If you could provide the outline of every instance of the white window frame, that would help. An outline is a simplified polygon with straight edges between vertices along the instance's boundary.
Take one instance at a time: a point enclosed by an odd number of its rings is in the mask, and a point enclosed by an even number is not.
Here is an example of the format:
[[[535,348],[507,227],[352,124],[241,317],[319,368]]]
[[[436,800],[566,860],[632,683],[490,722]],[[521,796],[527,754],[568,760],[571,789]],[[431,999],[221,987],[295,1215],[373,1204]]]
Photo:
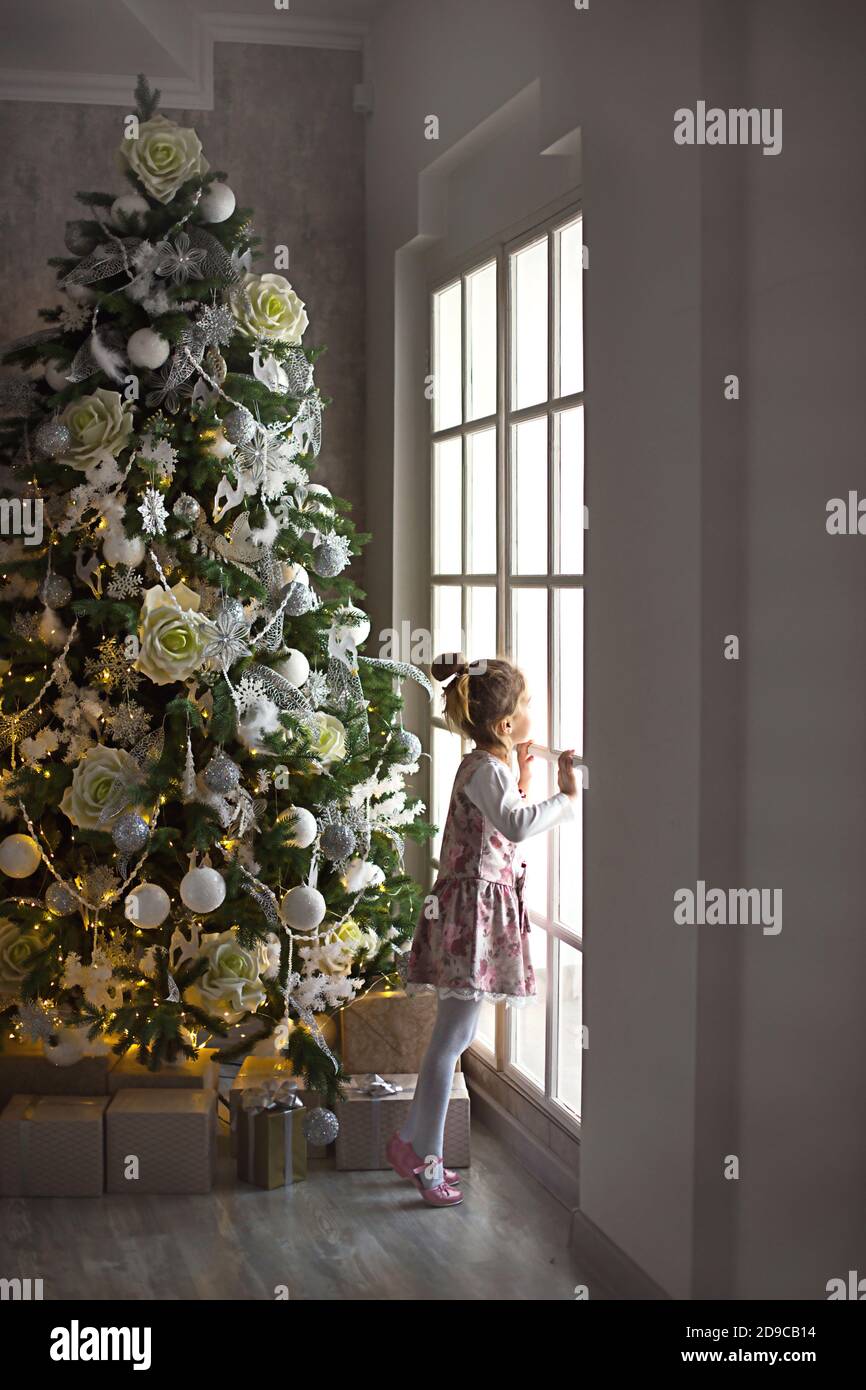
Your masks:
[[[585,402],[585,389],[559,398],[553,394],[558,376],[556,318],[558,307],[555,256],[555,233],[583,215],[581,202],[571,202],[511,238],[487,243],[429,281],[428,306],[429,326],[428,374],[433,371],[435,326],[434,313],[435,295],[462,280],[461,331],[462,424],[435,431],[432,400],[429,415],[430,517],[435,515],[435,445],[458,436],[462,442],[461,564],[466,563],[468,507],[467,435],[496,426],[497,530],[497,573],[437,574],[434,529],[431,523],[429,631],[433,632],[434,586],[452,585],[461,588],[461,633],[467,633],[467,589],[481,584],[496,587],[498,655],[512,652],[512,589],[542,586],[548,593],[548,735],[553,749],[557,747],[555,691],[558,683],[556,628],[558,589],[584,589],[584,632],[586,627],[586,557],[581,575],[554,573],[554,563],[559,545],[558,477],[554,466],[555,416]],[[546,401],[518,410],[511,410],[511,256],[546,235],[548,262],[548,376]],[[494,1052],[478,1039],[472,1046],[514,1085],[561,1124],[579,1136],[581,1119],[553,1095],[558,1064],[559,942],[563,941],[582,953],[584,933],[530,909],[531,923],[546,933],[548,990],[545,1026],[545,1072],[543,1089],[510,1059],[512,1031],[518,1011],[496,1004],[496,1036]],[[548,515],[547,574],[541,575],[512,574],[512,427],[519,422],[544,417],[547,421]],[[494,415],[468,421],[466,277],[494,260],[497,265],[497,407]],[[559,864],[559,829],[549,833],[547,906],[558,902],[556,878]],[[557,761],[549,749],[533,745],[537,764]],[[431,715],[430,751],[433,728],[447,729],[443,719],[434,711]],[[428,857],[431,883],[439,866],[430,848]],[[469,741],[460,738],[462,754],[469,750]],[[470,658],[489,654],[469,652]]]

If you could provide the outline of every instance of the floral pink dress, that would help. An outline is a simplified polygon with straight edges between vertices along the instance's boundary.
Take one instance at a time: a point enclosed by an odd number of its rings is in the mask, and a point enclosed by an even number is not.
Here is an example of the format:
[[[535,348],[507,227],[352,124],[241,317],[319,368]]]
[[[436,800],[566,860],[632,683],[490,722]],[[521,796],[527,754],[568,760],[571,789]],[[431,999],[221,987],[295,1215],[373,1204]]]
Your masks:
[[[525,861],[514,862],[518,844],[504,837],[463,790],[482,760],[493,756],[477,748],[466,755],[458,766],[444,829],[438,877],[419,916],[405,972],[404,986],[407,994],[434,990],[441,996],[502,1001],[517,1007],[536,1000],[536,985],[529,947],[530,923],[524,901]]]

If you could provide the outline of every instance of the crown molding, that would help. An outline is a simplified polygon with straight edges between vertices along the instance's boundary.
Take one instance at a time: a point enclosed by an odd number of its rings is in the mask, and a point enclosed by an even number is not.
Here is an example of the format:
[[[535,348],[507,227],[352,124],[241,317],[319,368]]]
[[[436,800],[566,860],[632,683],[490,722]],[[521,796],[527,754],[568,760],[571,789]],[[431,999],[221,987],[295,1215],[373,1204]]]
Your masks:
[[[368,25],[365,21],[318,18],[297,15],[287,12],[253,16],[222,12],[205,12],[199,17],[198,43],[188,76],[164,78],[155,73],[149,75],[153,84],[161,90],[161,107],[212,111],[214,103],[213,78],[213,47],[218,42],[261,44],[357,51],[364,51]],[[0,68],[0,100],[118,106],[126,110],[132,104],[136,74],[100,74],[49,70]]]

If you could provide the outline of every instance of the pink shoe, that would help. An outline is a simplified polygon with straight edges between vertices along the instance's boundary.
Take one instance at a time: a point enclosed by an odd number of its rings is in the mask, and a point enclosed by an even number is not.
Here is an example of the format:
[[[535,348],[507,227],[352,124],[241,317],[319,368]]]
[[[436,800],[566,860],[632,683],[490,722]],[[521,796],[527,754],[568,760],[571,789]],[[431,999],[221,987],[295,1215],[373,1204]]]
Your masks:
[[[449,1206],[458,1204],[464,1200],[461,1190],[445,1181],[431,1188],[425,1187],[421,1180],[421,1175],[425,1172],[426,1166],[425,1162],[412,1169],[412,1176],[424,1201],[429,1204],[436,1206]]]
[[[400,1137],[399,1131],[395,1131],[386,1145],[386,1157],[393,1168],[401,1177],[412,1180],[414,1168],[419,1164],[424,1167],[421,1157],[416,1154],[411,1144]],[[452,1186],[459,1181],[459,1175],[456,1171],[449,1168],[444,1168],[444,1181]]]

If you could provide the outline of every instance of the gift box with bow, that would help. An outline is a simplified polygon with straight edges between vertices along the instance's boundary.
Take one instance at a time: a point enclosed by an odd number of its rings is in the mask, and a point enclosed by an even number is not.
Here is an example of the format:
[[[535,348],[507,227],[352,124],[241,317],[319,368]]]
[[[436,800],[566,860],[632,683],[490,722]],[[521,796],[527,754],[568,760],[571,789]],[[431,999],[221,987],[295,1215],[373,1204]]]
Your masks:
[[[305,1107],[312,1109],[324,1104],[321,1092],[306,1088],[300,1079],[294,1075],[290,1061],[283,1056],[250,1056],[245,1059],[232,1083],[229,1095],[231,1153],[236,1155],[238,1130],[237,1119],[243,1094],[246,1090],[259,1086],[263,1080],[274,1076],[291,1079],[296,1086],[297,1096]],[[307,1158],[326,1157],[327,1146],[307,1144]]]
[[[303,1127],[304,1108],[292,1077],[273,1074],[242,1090],[236,1111],[238,1174],[240,1179],[261,1188],[270,1189],[288,1185],[307,1177],[307,1147]]]
[[[338,1170],[349,1171],[384,1169],[391,1167],[384,1150],[392,1133],[401,1127],[407,1118],[417,1082],[417,1074],[373,1074],[355,1075],[347,1085],[347,1099],[335,1107],[340,1126],[336,1141],[336,1165]],[[444,1137],[444,1163],[452,1167],[467,1167],[470,1163],[470,1100],[463,1073],[455,1073],[446,1118]]]

